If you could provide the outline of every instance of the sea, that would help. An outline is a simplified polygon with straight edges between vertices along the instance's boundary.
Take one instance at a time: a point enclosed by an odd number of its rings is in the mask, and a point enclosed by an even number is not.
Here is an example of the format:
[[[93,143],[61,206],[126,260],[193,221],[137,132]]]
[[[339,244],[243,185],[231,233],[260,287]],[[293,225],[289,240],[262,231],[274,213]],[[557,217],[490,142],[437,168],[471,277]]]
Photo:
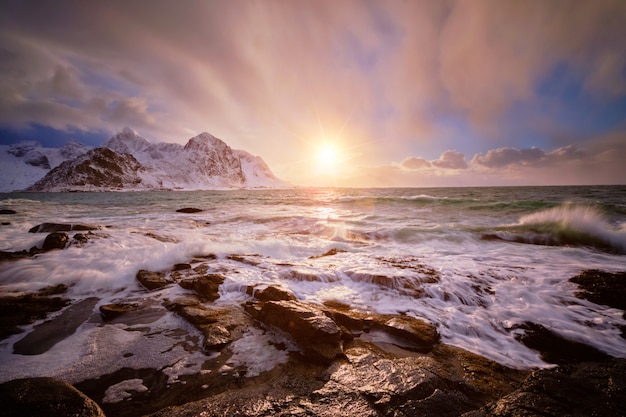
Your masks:
[[[245,190],[78,193],[0,193],[0,208],[15,210],[17,214],[0,216],[5,225],[0,227],[0,251],[21,251],[42,244],[45,234],[28,233],[29,228],[45,222],[90,224],[100,226],[86,243],[19,260],[0,262],[0,295],[27,293],[61,283],[70,287],[66,296],[75,301],[95,297],[94,317],[43,354],[31,355],[13,354],[13,344],[41,322],[23,327],[24,333],[0,341],[0,382],[24,376],[57,376],[75,383],[122,367],[155,367],[168,372],[173,382],[184,373],[200,372],[208,353],[181,348],[176,340],[176,328],[196,331],[173,313],[166,314],[147,324],[149,339],[137,336],[142,332],[127,324],[107,324],[98,319],[98,305],[153,298],[156,306],[187,291],[175,286],[148,293],[135,278],[139,270],[168,271],[176,264],[206,258],[209,271],[225,275],[216,306],[239,305],[251,299],[246,287],[274,285],[290,290],[300,300],[312,303],[336,301],[365,312],[404,314],[436,324],[443,342],[463,348],[508,366],[524,369],[548,367],[537,352],[520,343],[521,323],[537,323],[568,339],[585,343],[613,356],[626,357],[626,341],[619,332],[626,323],[622,311],[575,297],[578,286],[568,280],[589,268],[611,272],[626,271],[626,186],[568,186],[562,187],[398,188],[363,189],[315,188]],[[281,351],[270,352],[269,333],[252,330],[233,346],[233,360],[245,364],[253,376],[286,359]],[[196,213],[180,213],[176,210],[189,207],[203,210]]]

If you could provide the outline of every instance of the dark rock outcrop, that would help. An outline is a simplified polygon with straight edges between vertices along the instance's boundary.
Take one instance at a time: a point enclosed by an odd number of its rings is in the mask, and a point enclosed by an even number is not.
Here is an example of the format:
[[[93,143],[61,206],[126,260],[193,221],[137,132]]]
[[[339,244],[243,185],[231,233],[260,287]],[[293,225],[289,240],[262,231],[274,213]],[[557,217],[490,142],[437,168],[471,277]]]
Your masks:
[[[576,294],[577,297],[589,300],[597,304],[605,305],[619,309],[626,310],[626,272],[611,273],[598,270],[586,270],[569,280],[579,285],[582,290]]]
[[[29,229],[29,233],[53,233],[57,232],[80,231],[90,231],[97,230],[100,228],[98,226],[83,224],[75,223],[77,224],[53,223],[43,223]]]
[[[605,361],[611,357],[593,347],[580,342],[567,339],[551,331],[542,325],[534,323],[525,323],[518,327],[526,331],[517,338],[529,348],[540,352],[541,358],[548,363],[560,364],[577,363],[588,361]]]
[[[498,417],[521,416],[527,417],[564,416],[589,416],[620,417],[624,415],[624,404],[626,404],[626,359],[613,359],[606,362],[591,362],[565,366],[554,369],[535,371],[525,380],[520,388],[508,395],[478,410],[464,415],[464,417]]]
[[[45,239],[42,246],[42,251],[47,251],[55,249],[64,249],[67,245],[69,241],[69,238],[67,234],[62,232],[55,232],[48,235]]]
[[[22,332],[19,326],[30,324],[38,320],[45,319],[48,314],[62,309],[69,304],[70,300],[59,296],[67,291],[67,287],[63,285],[45,288],[36,293],[16,296],[6,296],[0,297],[0,340],[4,339],[14,334],[18,334]]]
[[[68,383],[51,378],[29,378],[15,380],[0,384],[0,403],[2,407],[2,415],[6,417],[47,417],[51,416],[62,417],[105,417],[104,412],[96,403]]]
[[[9,215],[16,214],[18,213],[14,210],[10,209],[0,209],[0,214],[3,215]]]

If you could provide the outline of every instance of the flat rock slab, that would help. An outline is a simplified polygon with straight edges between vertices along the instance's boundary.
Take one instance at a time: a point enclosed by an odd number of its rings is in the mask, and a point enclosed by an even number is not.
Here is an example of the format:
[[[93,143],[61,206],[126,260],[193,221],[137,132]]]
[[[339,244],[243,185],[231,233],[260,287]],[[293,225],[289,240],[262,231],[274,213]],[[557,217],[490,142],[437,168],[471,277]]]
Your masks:
[[[36,355],[41,354],[47,351],[59,342],[72,335],[81,324],[91,317],[95,306],[100,299],[93,297],[79,301],[66,309],[58,316],[53,319],[38,325],[27,335],[15,343],[13,352],[16,354],[29,355]]]

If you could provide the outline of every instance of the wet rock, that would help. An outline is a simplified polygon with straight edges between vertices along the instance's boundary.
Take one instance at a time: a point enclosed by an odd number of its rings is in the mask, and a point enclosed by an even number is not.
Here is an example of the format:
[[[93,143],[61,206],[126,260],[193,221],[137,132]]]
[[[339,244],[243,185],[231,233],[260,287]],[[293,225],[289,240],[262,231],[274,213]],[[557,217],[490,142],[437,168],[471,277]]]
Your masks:
[[[231,333],[227,328],[222,325],[218,324],[207,326],[203,326],[201,330],[204,336],[204,340],[203,345],[206,350],[213,350],[218,349],[232,342],[233,341],[233,337]]]
[[[339,253],[344,253],[348,251],[346,251],[341,249],[333,248],[321,255],[313,256],[309,257],[309,259],[316,259],[335,255]]]
[[[578,284],[583,291],[577,292],[576,296],[598,304],[626,310],[626,272],[611,273],[598,270],[585,270],[580,274],[570,279],[570,281]]]
[[[26,251],[27,250],[23,250],[21,251],[14,251],[16,252],[8,251],[0,251],[0,261],[8,261],[26,258],[33,256],[35,254],[36,250]]]
[[[118,317],[124,314],[130,312],[135,311],[140,307],[136,304],[118,303],[113,303],[100,306],[99,309],[104,321],[108,321]]]
[[[225,257],[228,259],[233,261],[242,263],[253,266],[258,266],[261,262],[257,259],[261,256],[257,254],[246,255],[242,255],[232,254]]]
[[[310,304],[296,301],[270,301],[265,303],[258,304],[250,303],[244,306],[247,312],[255,319],[272,328],[277,329],[287,334],[301,350],[304,356],[317,363],[330,363],[342,354],[342,333],[338,325],[320,309]]]
[[[71,224],[49,223],[42,223],[42,224],[35,226],[29,230],[29,233],[52,233],[56,232],[79,231],[85,231],[98,230],[99,228],[98,226],[83,224]]]
[[[81,324],[91,317],[94,308],[98,301],[98,298],[92,297],[80,301],[72,305],[63,311],[59,316],[38,325],[28,334],[13,345],[13,352],[17,354],[28,355],[37,355],[46,352],[59,342],[72,335]]]
[[[247,294],[252,296],[256,299],[260,301],[279,301],[283,300],[288,301],[295,301],[296,299],[293,293],[285,289],[275,286],[269,286],[263,289],[258,290],[253,286],[248,286],[246,290]]]
[[[554,369],[535,371],[527,378],[519,389],[504,397],[481,408],[480,410],[465,414],[464,417],[553,416],[593,416],[616,417],[624,415],[624,404],[626,404],[626,359],[613,359],[607,362],[595,363],[585,363],[565,366]]]
[[[339,304],[330,303],[326,303],[326,307],[325,312],[337,323],[349,330],[355,336],[359,336],[360,333],[374,331],[381,331],[391,335],[411,342],[411,348],[424,353],[430,351],[440,340],[440,336],[435,326],[422,320],[408,316],[398,315],[370,314],[351,309],[347,306]]]
[[[414,342],[423,345],[427,348],[431,348],[440,341],[440,336],[435,326],[415,318],[407,316],[395,316],[385,320],[386,316],[382,316],[382,320],[377,320],[374,322],[375,326],[391,334]]]
[[[61,232],[55,232],[46,236],[42,246],[42,251],[48,251],[54,249],[64,249],[68,243],[69,239],[68,234]]]
[[[532,323],[524,323],[518,327],[526,332],[516,338],[528,347],[539,352],[543,360],[549,363],[559,364],[578,363],[586,361],[604,361],[611,357],[593,347],[580,342],[569,340],[551,331],[540,324]]]
[[[72,243],[75,243],[81,245],[87,243],[87,242],[89,239],[89,235],[81,233],[75,233],[73,237]]]
[[[182,288],[194,291],[199,296],[204,300],[211,301],[215,301],[220,297],[219,292],[219,288],[226,278],[219,274],[207,274],[189,278],[181,279],[178,283]]]
[[[12,416],[47,417],[51,416],[66,417],[105,417],[104,412],[96,403],[68,383],[51,378],[28,378],[15,380],[0,384],[0,404],[2,404],[2,415],[7,417]]]
[[[170,282],[166,278],[166,274],[162,272],[158,272],[145,270],[139,270],[136,276],[136,278],[146,289],[150,290],[154,290],[159,289],[170,284]]]
[[[181,213],[186,213],[190,214],[197,213],[205,211],[204,210],[196,208],[186,207],[188,208],[182,208],[175,211]]]
[[[0,215],[9,215],[16,214],[18,213],[14,210],[10,209],[0,209]]]
[[[221,309],[210,308],[203,305],[191,298],[170,301],[165,303],[166,308],[177,313],[184,319],[195,327],[203,334],[204,338],[203,346],[207,350],[214,350],[219,349],[230,343],[241,336],[244,328],[252,324],[250,319],[248,319],[238,307]]]
[[[54,295],[59,295],[67,292],[67,287],[62,285],[51,287],[47,287],[34,294],[28,294],[17,296],[6,296],[0,297],[0,340],[4,339],[14,334],[18,334],[22,332],[19,326],[30,324],[38,320],[45,319],[48,314],[62,309],[69,304],[70,300]]]
[[[1,222],[0,224],[3,226],[8,226],[12,224],[9,222]]]
[[[316,364],[293,355],[288,362],[280,365],[258,378],[246,378],[228,389],[193,402],[160,410],[152,416],[179,417],[196,415],[266,417],[275,416],[335,416],[339,415],[368,417],[449,416],[458,416],[466,412],[477,409],[511,392],[518,387],[523,378],[518,371],[503,367],[458,348],[444,349],[437,347],[431,356],[420,355],[401,358],[391,355],[372,346],[355,340],[346,347],[345,358],[334,361],[330,366]]]
[[[191,269],[191,265],[187,263],[178,263],[174,265],[172,269],[174,271],[180,271],[184,270]]]

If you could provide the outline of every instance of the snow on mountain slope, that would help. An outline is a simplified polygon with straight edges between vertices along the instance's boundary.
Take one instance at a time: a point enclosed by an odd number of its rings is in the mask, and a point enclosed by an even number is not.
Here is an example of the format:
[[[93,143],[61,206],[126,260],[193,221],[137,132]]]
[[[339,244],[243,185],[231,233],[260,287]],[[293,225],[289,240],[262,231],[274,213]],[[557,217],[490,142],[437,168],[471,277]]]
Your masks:
[[[260,188],[258,187],[280,188],[287,187],[288,184],[276,177],[262,158],[258,156],[254,156],[247,152],[242,150],[235,150],[234,153],[239,157],[246,184],[249,187]]]
[[[102,144],[118,152],[129,152],[146,168],[140,173],[144,185],[148,188],[183,189],[189,190],[230,188],[289,187],[287,183],[277,178],[260,157],[255,157],[244,151],[233,150],[223,141],[207,133],[202,133],[190,139],[185,146],[172,143],[151,143],[130,129],[126,128]]]
[[[33,184],[37,181],[42,178],[53,168],[59,165],[66,160],[73,159],[93,149],[74,140],[70,140],[63,148],[48,148],[42,147],[37,141],[26,141],[11,145],[4,145],[0,146],[0,192],[9,192],[23,189]]]

